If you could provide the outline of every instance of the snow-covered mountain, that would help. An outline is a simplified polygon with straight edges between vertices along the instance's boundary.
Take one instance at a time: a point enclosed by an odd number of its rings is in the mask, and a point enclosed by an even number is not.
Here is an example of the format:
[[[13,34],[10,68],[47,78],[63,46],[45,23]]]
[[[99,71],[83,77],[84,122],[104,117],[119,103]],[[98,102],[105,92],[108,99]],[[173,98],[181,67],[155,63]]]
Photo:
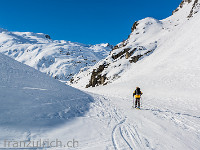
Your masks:
[[[0,29],[0,52],[5,54],[18,61],[28,65],[55,78],[64,80],[68,80],[75,74],[81,71],[86,70],[91,66],[95,64],[100,60],[104,58],[108,55],[112,48],[112,46],[108,44],[87,45],[78,43],[74,43],[69,41],[57,40],[52,40],[49,35],[44,34],[40,33],[22,32],[10,32],[4,29]]]
[[[180,54],[177,55],[177,59],[181,58],[181,60],[184,60],[181,54],[190,47],[191,51],[187,53],[193,54],[198,48],[199,50],[199,45],[194,45],[195,41],[199,42],[199,35],[198,33],[199,29],[198,25],[200,18],[199,14],[200,4],[199,0],[183,0],[178,8],[174,12],[173,10],[173,15],[163,20],[158,20],[149,17],[135,22],[131,29],[132,31],[127,40],[124,41],[116,45],[111,52],[110,55],[98,63],[93,67],[87,71],[81,73],[75,76],[71,83],[76,84],[80,86],[86,87],[102,85],[112,82],[119,78],[123,76],[124,73],[141,61],[141,62],[147,59],[153,58],[154,64],[156,65],[160,62],[162,62],[167,59],[172,58],[175,53]],[[146,64],[139,69],[134,71],[133,74],[135,74],[144,68],[150,69],[146,67],[149,63]],[[191,59],[190,55],[186,53],[185,56],[185,60]],[[155,55],[158,53],[167,55],[160,55],[156,59]],[[180,44],[176,47],[174,47],[175,44]],[[165,62],[169,64],[171,62]],[[151,56],[154,52],[155,54]]]
[[[78,87],[82,87],[87,93],[79,91],[59,82],[36,70],[20,63],[0,53],[0,132],[0,149],[6,149],[10,143],[10,148],[19,149],[26,149],[23,145],[16,145],[18,141],[33,142],[29,146],[33,146],[34,142],[47,140],[55,143],[56,139],[62,142],[57,148],[54,144],[45,148],[35,143],[33,147],[28,147],[27,149],[57,150],[78,149],[85,150],[101,150],[105,149],[110,150],[154,150],[199,150],[200,148],[200,81],[200,45],[200,31],[199,27],[200,21],[200,14],[198,11],[199,2],[195,0],[183,1],[174,14],[168,18],[160,21],[152,18],[146,18],[135,23],[133,27],[133,31],[127,40],[117,45],[108,57],[100,62],[90,69],[90,72],[83,72],[77,75],[73,85]],[[132,93],[136,86],[140,87],[143,93],[141,100],[141,110],[133,109],[133,98]],[[101,84],[111,83],[104,86],[98,86],[94,88],[84,88],[89,82]],[[67,140],[70,144],[77,140],[75,147],[67,147]]]
[[[104,141],[105,149],[147,150],[151,149],[164,150],[200,150],[200,87],[200,22],[199,1],[195,0],[186,1],[184,0],[173,15],[163,20],[158,20],[151,18],[146,18],[135,23],[132,29],[133,31],[127,40],[117,45],[108,57],[97,64],[88,71],[78,74],[74,79],[73,86],[83,88],[83,89],[103,96],[104,98],[95,103],[99,108],[99,118],[103,120],[101,126],[105,128],[107,133],[111,137],[113,148],[110,147],[106,140]],[[132,109],[131,107],[134,103],[132,93],[138,85],[143,93],[141,100],[141,110]],[[117,120],[114,126],[110,125],[113,120]],[[97,85],[109,83],[105,86],[98,86]],[[96,86],[95,88],[84,88],[91,86]],[[103,139],[107,139],[105,135]],[[110,126],[114,127],[109,129]]]

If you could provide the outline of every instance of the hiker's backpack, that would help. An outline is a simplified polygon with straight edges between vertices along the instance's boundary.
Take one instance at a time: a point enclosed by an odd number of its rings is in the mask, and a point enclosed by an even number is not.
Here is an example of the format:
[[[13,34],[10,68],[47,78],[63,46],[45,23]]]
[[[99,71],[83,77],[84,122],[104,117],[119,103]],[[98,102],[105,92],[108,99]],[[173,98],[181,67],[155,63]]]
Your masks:
[[[139,88],[135,90],[135,95],[141,95],[142,94],[140,90],[140,88]]]

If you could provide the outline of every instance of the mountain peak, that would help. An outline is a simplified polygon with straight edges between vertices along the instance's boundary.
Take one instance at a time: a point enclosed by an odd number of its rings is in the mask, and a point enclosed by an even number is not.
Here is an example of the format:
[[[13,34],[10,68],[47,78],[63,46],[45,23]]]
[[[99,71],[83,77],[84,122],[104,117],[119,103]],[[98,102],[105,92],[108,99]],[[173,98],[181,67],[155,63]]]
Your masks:
[[[156,53],[162,53],[169,52],[165,50],[169,48],[172,54],[175,51],[179,52],[181,49],[185,49],[185,45],[186,41],[182,40],[190,37],[188,35],[196,38],[193,40],[198,40],[197,28],[199,21],[200,14],[195,14],[199,11],[200,5],[198,0],[183,0],[172,16],[162,20],[158,20],[150,17],[145,18],[134,23],[131,29],[131,33],[126,40],[121,42],[115,46],[107,57],[99,62],[94,66],[85,72],[81,72],[81,73],[73,77],[73,83],[75,84],[79,83],[78,87],[79,86],[86,87],[93,87],[101,85],[105,85],[115,81],[122,77],[130,68],[137,66],[136,63],[139,64],[147,60],[152,59],[153,63],[157,66],[157,62],[150,54],[156,55]],[[188,38],[187,45],[192,46],[192,42]],[[196,27],[189,30],[188,29],[192,23]],[[173,46],[175,42],[179,43],[183,43],[175,47]],[[164,59],[168,59],[167,56],[163,56]],[[195,19],[188,19],[192,17]],[[188,59],[186,54],[186,60]]]

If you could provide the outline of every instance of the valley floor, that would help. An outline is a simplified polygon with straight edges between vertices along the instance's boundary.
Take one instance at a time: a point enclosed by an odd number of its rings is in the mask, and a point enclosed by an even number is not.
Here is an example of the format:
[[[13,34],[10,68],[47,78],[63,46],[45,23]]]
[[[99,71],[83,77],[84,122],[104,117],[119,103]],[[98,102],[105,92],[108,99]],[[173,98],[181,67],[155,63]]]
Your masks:
[[[171,101],[168,99],[148,99],[145,95],[142,101],[142,105],[141,110],[139,110],[132,108],[132,99],[125,97],[113,96],[106,94],[96,94],[88,92],[94,98],[94,102],[90,104],[90,109],[88,113],[82,117],[79,117],[61,126],[51,129],[46,128],[29,131],[19,131],[3,128],[1,128],[1,137],[9,132],[10,136],[4,137],[9,139],[11,137],[17,140],[35,141],[40,139],[57,140],[62,141],[62,147],[52,148],[26,148],[29,149],[38,149],[57,150],[70,149],[93,150],[101,150],[105,149],[110,150],[126,150],[130,149],[139,150],[196,150],[200,149],[200,126],[199,103],[195,104],[192,108],[188,108],[189,101],[181,102],[177,107],[173,107],[173,103],[176,103],[181,100],[171,99]],[[74,140],[78,142],[76,144],[72,149],[63,144],[70,140]],[[1,147],[6,143],[1,143]],[[11,136],[15,135],[15,137]]]
[[[196,115],[198,110],[194,110],[186,112],[185,103],[180,104],[183,109],[178,110],[165,103],[169,100],[162,100],[163,103],[159,103],[159,100],[147,99],[143,99],[142,106],[141,110],[139,110],[132,108],[132,100],[127,98],[115,97],[99,95],[92,95],[96,101],[92,104],[91,109],[87,116],[88,120],[92,120],[94,121],[89,123],[88,130],[88,136],[84,137],[83,141],[85,142],[80,143],[80,149],[108,149],[125,150],[130,149],[143,150],[148,149],[153,150],[157,149],[162,150],[189,150],[193,149],[196,150],[200,148],[200,116]],[[91,138],[89,140],[90,131],[91,127],[96,128],[97,133]]]

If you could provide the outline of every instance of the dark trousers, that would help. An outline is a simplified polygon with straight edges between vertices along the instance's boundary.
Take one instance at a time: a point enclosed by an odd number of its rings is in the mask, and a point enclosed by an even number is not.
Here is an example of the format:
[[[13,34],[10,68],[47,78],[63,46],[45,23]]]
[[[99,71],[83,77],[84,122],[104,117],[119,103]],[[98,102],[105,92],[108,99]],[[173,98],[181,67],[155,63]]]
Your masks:
[[[140,98],[136,98],[135,103],[135,107],[140,107]]]

